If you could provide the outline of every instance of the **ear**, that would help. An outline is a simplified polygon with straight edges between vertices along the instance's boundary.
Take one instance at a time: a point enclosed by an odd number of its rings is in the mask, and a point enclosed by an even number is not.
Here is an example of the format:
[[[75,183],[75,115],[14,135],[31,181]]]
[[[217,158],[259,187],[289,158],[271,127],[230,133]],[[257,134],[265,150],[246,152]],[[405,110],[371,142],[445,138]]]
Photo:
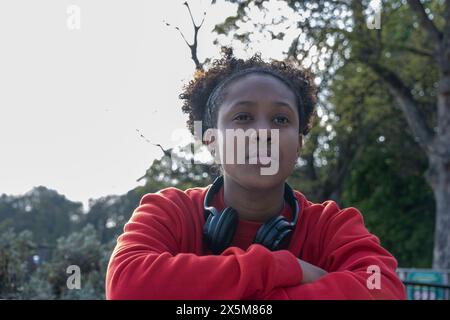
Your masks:
[[[215,143],[214,143],[216,139],[213,129],[208,128],[204,134],[203,139],[203,144],[206,145],[206,146],[210,153],[213,151]]]
[[[213,155],[215,154],[215,150],[217,146],[216,147],[215,139],[213,138],[211,139],[210,139],[206,141],[205,140],[205,144],[209,152]]]
[[[219,158],[219,153],[217,149],[218,148],[217,137],[217,130],[215,129],[211,129],[211,128],[206,131],[204,138],[204,143],[206,146],[209,152],[213,158],[215,163],[220,163]]]

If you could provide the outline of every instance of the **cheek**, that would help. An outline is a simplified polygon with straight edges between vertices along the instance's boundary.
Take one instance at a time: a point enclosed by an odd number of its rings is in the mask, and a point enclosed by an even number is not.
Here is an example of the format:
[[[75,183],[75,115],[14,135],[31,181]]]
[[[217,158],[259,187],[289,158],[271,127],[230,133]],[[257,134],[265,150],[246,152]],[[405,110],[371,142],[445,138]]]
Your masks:
[[[218,133],[216,146],[218,153],[218,160],[222,165],[226,165],[227,157],[227,150],[229,150],[230,155],[229,155],[231,158],[232,153],[234,153],[235,158],[236,157],[238,150],[236,142],[233,142],[233,139],[227,139],[226,134],[226,132],[224,128],[220,128],[217,132]],[[233,150],[234,152],[230,152]]]
[[[298,134],[294,132],[290,132],[280,136],[280,155],[287,161],[296,160],[298,155],[297,149],[299,148]]]

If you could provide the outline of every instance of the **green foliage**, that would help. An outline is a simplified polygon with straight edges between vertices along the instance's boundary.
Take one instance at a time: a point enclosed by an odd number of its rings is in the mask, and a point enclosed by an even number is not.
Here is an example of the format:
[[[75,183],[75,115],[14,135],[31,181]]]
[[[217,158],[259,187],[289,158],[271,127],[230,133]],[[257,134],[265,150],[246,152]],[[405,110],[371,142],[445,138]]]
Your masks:
[[[35,245],[32,240],[32,233],[29,231],[23,231],[17,235],[12,229],[8,229],[7,231],[0,233],[0,297],[6,299],[15,299],[20,297],[20,294],[23,289],[22,286],[26,281],[28,277],[29,267],[32,257],[35,252]]]
[[[18,232],[25,230],[33,230],[33,234],[36,241],[42,244],[45,242],[54,243],[59,236],[66,235],[78,228],[78,224],[83,216],[81,203],[69,201],[62,195],[53,190],[41,186],[35,188],[23,196],[9,196],[3,195],[0,199],[0,232],[3,232],[12,227]]]
[[[32,233],[28,230],[17,235],[11,230],[1,235],[2,245],[0,249],[0,297],[6,299],[104,299],[105,274],[110,255],[115,244],[115,239],[101,245],[97,232],[93,226],[88,224],[78,232],[74,232],[67,236],[59,238],[51,259],[35,266],[32,260],[32,256],[37,253],[36,246],[32,241]],[[81,289],[68,289],[67,282],[68,277],[67,268],[72,265],[79,266],[81,273]]]
[[[400,162],[394,148],[386,142],[377,142],[364,148],[365,154],[354,165],[350,177],[345,181],[344,194],[345,203],[358,208],[363,214],[367,228],[379,237],[384,247],[388,249],[397,259],[400,266],[431,267],[433,244],[434,214],[434,201],[432,191],[420,173],[422,169],[418,164],[419,159],[410,158]],[[415,174],[407,170],[417,170],[419,174]],[[384,141],[388,141],[389,137]]]
[[[170,158],[166,156],[159,160],[155,160],[147,172],[144,185],[119,196],[108,196],[89,201],[89,211],[85,214],[81,213],[80,204],[71,202],[54,191],[39,187],[22,196],[11,196],[1,195],[0,200],[0,262],[0,299],[104,299],[106,269],[118,235],[122,233],[124,225],[138,205],[141,198],[145,193],[154,192],[169,186],[185,189],[209,184],[211,177],[208,165],[179,162],[173,167]],[[81,289],[68,289],[67,282],[68,277],[67,268],[72,265],[79,266],[81,274]],[[32,261],[34,256],[39,256],[39,262]]]

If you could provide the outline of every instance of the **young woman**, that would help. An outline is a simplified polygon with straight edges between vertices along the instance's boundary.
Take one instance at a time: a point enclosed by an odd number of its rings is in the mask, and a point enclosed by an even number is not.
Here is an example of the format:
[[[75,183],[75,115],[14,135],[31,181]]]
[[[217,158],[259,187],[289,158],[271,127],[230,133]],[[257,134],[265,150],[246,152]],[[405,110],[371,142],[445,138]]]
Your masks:
[[[312,203],[300,192],[292,189],[286,182],[293,170],[301,149],[304,135],[308,133],[315,102],[315,90],[310,73],[278,61],[264,62],[258,54],[247,60],[236,59],[228,48],[222,59],[216,60],[207,71],[197,73],[179,97],[184,100],[183,111],[189,114],[188,126],[193,133],[195,121],[202,121],[203,134],[209,129],[214,129],[224,137],[227,130],[256,130],[256,142],[264,141],[269,145],[276,144],[277,150],[267,156],[278,163],[274,174],[261,174],[261,169],[268,167],[260,152],[253,157],[245,147],[244,159],[256,158],[256,162],[237,163],[224,161],[221,166],[222,174],[211,185],[183,190],[171,187],[143,196],[118,241],[110,259],[106,280],[106,295],[108,299],[382,299],[405,299],[405,289],[395,272],[397,265],[395,258],[380,245],[380,241],[365,228],[361,213],[355,208],[339,208],[335,202]],[[203,142],[210,147],[216,141],[217,151],[225,158],[231,141],[223,140],[220,144],[216,137]]]

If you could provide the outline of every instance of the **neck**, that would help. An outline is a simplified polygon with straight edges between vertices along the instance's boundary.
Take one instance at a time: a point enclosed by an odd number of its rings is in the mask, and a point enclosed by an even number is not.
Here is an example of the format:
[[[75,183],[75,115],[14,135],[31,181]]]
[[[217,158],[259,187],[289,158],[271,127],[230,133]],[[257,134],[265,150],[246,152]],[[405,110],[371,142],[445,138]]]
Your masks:
[[[280,214],[284,206],[284,183],[270,189],[247,189],[237,183],[225,174],[224,177],[224,198],[225,206],[234,208],[238,213],[240,219],[260,222],[264,222],[276,215]]]

